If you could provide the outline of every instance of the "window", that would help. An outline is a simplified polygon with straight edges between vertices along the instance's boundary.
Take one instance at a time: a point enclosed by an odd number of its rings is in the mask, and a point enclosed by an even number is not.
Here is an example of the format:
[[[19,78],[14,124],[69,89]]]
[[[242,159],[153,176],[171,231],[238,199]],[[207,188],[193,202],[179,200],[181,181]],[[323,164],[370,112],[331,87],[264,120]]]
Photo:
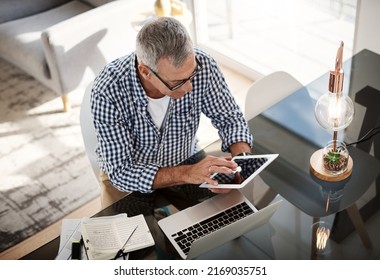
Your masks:
[[[306,0],[264,0],[188,0],[188,4],[193,5],[194,22],[194,37],[197,45],[211,53],[221,64],[226,64],[235,70],[254,79],[278,70],[288,71],[305,85],[326,72],[333,69],[337,49],[340,41],[344,41],[344,61],[352,56],[355,24],[356,6],[356,0],[322,0],[318,1]]]

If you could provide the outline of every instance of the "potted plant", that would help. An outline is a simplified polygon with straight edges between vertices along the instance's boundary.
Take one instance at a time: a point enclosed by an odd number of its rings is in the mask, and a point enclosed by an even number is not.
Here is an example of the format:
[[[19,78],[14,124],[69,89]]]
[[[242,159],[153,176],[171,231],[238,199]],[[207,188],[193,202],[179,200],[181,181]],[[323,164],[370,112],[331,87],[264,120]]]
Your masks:
[[[323,154],[323,165],[327,172],[331,173],[332,174],[340,174],[346,171],[347,169],[349,154],[345,144],[341,141],[337,140],[333,140],[329,142],[328,143],[324,149]]]

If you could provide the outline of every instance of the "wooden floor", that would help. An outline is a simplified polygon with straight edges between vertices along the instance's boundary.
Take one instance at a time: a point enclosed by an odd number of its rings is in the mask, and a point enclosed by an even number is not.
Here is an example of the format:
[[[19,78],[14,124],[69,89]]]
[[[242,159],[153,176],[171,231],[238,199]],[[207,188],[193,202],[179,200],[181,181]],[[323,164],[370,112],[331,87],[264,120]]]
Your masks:
[[[14,260],[22,257],[58,236],[59,236],[61,228],[61,219],[55,223],[40,232],[8,249],[0,253],[0,260]],[[244,77],[225,67],[221,66],[223,73],[228,84],[239,105],[245,104],[244,103],[245,94],[248,88],[254,81],[245,77]],[[101,208],[100,197],[99,197],[91,201],[75,211],[63,218],[76,218],[89,217],[99,212]]]

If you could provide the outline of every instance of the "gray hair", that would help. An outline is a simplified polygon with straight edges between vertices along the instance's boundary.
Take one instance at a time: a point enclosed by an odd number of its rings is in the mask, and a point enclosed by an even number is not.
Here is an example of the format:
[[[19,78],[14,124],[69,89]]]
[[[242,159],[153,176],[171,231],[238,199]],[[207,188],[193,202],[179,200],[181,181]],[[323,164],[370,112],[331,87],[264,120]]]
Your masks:
[[[176,19],[169,17],[159,17],[145,24],[137,35],[136,42],[136,53],[139,63],[145,64],[154,71],[158,71],[157,66],[158,60],[162,58],[168,58],[174,67],[178,68],[182,65],[189,54],[193,52],[193,46],[192,41],[185,27]]]

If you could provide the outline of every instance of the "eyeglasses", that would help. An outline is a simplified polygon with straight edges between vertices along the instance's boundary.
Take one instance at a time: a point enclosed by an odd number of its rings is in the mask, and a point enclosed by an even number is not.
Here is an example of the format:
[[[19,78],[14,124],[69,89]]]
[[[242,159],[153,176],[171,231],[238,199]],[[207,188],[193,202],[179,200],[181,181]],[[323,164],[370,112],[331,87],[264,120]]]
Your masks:
[[[171,86],[166,82],[154,71],[150,68],[149,68],[152,73],[171,91],[174,91],[182,86],[188,81],[193,79],[203,68],[203,66],[197,58],[195,58],[197,66],[193,73],[187,78],[183,80],[180,81],[177,85],[173,86]]]

